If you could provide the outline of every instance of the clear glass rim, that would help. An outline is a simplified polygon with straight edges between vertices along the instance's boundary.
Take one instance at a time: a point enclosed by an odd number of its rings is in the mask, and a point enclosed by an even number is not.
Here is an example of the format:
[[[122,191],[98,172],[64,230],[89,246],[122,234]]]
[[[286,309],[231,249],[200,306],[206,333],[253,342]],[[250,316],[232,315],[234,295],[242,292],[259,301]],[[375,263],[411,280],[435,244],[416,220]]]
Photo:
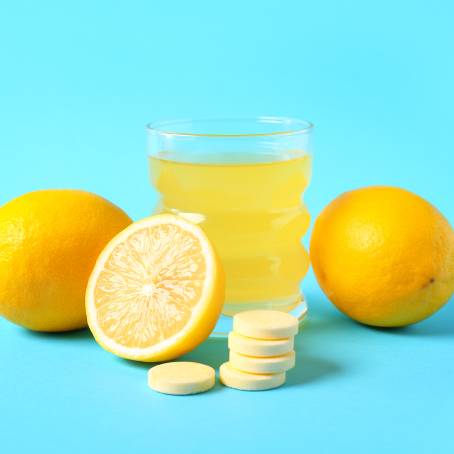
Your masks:
[[[315,126],[310,121],[290,117],[272,116],[260,116],[258,117],[241,117],[211,118],[178,119],[161,121],[148,123],[146,126],[147,131],[154,134],[172,137],[176,137],[223,138],[238,138],[259,137],[282,136],[290,136],[302,134],[309,134]],[[268,132],[234,133],[203,133],[186,131],[177,125],[189,125],[197,123],[218,123],[221,125],[229,122],[239,122],[261,124],[278,125],[287,127],[283,130],[272,130]]]

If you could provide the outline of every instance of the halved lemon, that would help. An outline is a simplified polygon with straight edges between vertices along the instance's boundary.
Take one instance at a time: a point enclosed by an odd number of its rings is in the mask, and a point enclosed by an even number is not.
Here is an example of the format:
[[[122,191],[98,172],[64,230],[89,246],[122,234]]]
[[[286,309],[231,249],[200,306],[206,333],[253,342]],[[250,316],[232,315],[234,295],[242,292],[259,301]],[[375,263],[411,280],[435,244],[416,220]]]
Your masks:
[[[89,279],[86,294],[86,305],[88,324],[98,343],[107,350],[123,358],[152,362],[169,360],[189,352],[208,337],[220,315],[224,299],[225,283],[221,265],[209,240],[199,227],[175,215],[164,214],[153,216],[131,224],[110,241],[100,255]]]

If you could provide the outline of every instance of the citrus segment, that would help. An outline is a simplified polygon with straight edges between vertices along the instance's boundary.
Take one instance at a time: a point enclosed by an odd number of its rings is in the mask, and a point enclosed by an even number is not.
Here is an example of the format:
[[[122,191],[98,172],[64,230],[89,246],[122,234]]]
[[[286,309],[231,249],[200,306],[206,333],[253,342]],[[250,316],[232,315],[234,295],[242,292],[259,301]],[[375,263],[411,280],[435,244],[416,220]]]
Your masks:
[[[89,276],[99,254],[112,237],[133,222],[124,211],[107,200],[95,194],[79,190],[59,189],[28,192],[8,202],[0,208],[0,315],[19,325],[32,330],[50,332],[56,332],[84,328],[87,324],[84,296]]]
[[[87,290],[86,301],[89,326],[99,343],[108,350],[125,358],[149,361],[159,361],[171,359],[189,351],[205,339],[213,328],[220,313],[223,303],[224,281],[219,262],[209,241],[201,229],[195,225],[174,215],[157,215],[132,224],[110,242],[100,256],[92,273]]]
[[[432,315],[449,300],[454,291],[454,233],[447,219],[430,203],[416,194],[397,187],[373,186],[358,189],[342,194],[325,207],[315,222],[310,246],[312,266],[320,286],[327,296],[340,310],[353,319],[365,324],[382,327],[398,327],[418,322]]]

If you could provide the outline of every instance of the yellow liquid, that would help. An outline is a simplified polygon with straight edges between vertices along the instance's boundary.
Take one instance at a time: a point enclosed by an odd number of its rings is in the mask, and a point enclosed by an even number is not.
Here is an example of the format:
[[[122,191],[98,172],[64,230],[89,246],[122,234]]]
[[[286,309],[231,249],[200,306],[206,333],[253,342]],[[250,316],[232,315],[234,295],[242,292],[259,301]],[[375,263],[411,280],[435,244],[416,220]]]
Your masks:
[[[300,242],[308,228],[310,219],[307,210],[302,201],[302,194],[309,184],[311,172],[311,156],[300,151],[297,157],[286,160],[260,162],[260,155],[249,154],[242,155],[240,163],[230,163],[220,156],[218,162],[213,162],[213,157],[199,157],[198,162],[182,162],[171,160],[172,154],[168,152],[150,158],[150,172],[152,183],[161,195],[157,211],[175,213],[200,225],[213,243],[222,261],[226,274],[226,301],[223,313],[230,315],[243,310],[263,308],[286,310],[291,310],[301,302],[300,284],[309,267],[309,256]]]

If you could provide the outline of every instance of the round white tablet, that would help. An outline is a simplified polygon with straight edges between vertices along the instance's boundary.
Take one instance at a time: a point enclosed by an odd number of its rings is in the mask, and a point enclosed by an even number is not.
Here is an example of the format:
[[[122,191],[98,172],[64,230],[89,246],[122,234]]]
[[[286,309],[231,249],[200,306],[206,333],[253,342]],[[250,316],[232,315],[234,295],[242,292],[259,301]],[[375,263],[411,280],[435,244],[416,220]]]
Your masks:
[[[253,310],[237,313],[233,319],[233,330],[239,334],[249,337],[261,339],[279,339],[294,336],[298,331],[298,319],[295,317],[285,312],[272,310]]]
[[[295,366],[295,353],[293,351],[284,355],[271,357],[253,357],[239,354],[233,351],[230,351],[229,361],[233,368],[246,372],[257,374],[272,374],[285,372]]]
[[[215,383],[215,372],[212,367],[202,364],[194,362],[169,362],[152,367],[148,373],[148,383],[151,388],[156,391],[167,394],[183,395],[199,393],[211,389]]]
[[[259,357],[265,357],[282,355],[291,352],[294,347],[294,336],[281,339],[259,339],[243,336],[233,331],[229,333],[228,340],[228,345],[229,349],[238,353],[245,355]]]
[[[268,390],[282,385],[285,381],[285,373],[275,374],[252,374],[243,372],[233,368],[229,362],[222,364],[219,371],[220,373],[220,381],[226,386],[242,390],[253,391]]]

